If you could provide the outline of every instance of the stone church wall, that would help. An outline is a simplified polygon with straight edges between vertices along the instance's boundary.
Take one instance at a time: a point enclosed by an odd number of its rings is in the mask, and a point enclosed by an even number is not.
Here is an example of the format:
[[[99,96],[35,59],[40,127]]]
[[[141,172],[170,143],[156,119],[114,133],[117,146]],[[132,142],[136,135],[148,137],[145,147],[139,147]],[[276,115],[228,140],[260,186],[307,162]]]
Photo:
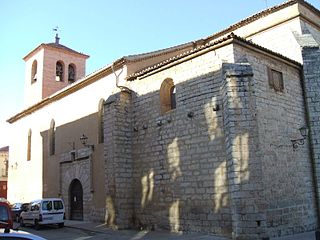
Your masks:
[[[105,106],[104,125],[105,147],[104,151],[105,161],[105,176],[106,198],[106,210],[105,221],[109,226],[120,229],[133,227],[134,220],[133,205],[134,192],[133,183],[133,168],[131,148],[132,146],[132,135],[133,129],[131,123],[132,116],[131,109],[131,93],[127,92],[121,92],[110,96],[106,101]]]
[[[222,60],[232,60],[232,47],[228,46],[222,51],[211,52],[180,64],[140,80],[136,80],[131,83],[131,88],[137,93],[133,99],[133,123],[134,129],[132,151],[134,162],[135,215],[137,227],[155,229],[160,228],[175,231],[200,231],[230,234],[232,226],[231,222],[230,201],[228,193],[225,139],[223,128],[222,104],[220,92],[221,84],[221,68]],[[177,108],[161,115],[160,90],[162,82],[168,78],[173,80],[176,90]]]
[[[114,186],[126,186],[129,192],[123,195],[124,199],[135,201],[133,213],[128,206],[121,214],[118,207],[114,211],[116,217],[126,212],[132,217],[130,224],[140,228],[155,229],[159,228],[174,231],[195,231],[210,232],[237,237],[278,236],[315,229],[316,222],[311,164],[307,142],[294,151],[290,140],[299,137],[299,127],[306,124],[300,75],[301,66],[254,52],[235,44],[226,46],[171,67],[167,69],[130,83],[132,102],[132,117],[127,115],[133,130],[127,137],[131,139],[131,143],[127,140],[126,153],[132,151],[132,161],[128,158],[124,163],[133,165],[133,172],[115,174],[115,176],[133,176],[132,186],[125,182]],[[172,79],[176,87],[177,108],[161,114],[160,90],[162,82],[168,78]],[[283,73],[284,93],[277,93],[268,86],[268,67]],[[226,66],[226,61],[239,63]],[[108,154],[112,155],[114,150],[110,149]],[[110,122],[113,115],[109,111]]]
[[[318,202],[319,200],[320,186],[320,100],[319,102],[320,96],[320,52],[319,47],[303,47],[304,68],[304,72],[305,92],[306,101],[308,108],[308,112],[309,125],[310,131],[309,138],[312,144],[311,153],[313,157],[314,165],[314,177],[317,183],[316,188],[316,193],[318,196]],[[320,205],[320,201],[318,203],[318,208]]]
[[[316,207],[313,199],[314,199],[311,158],[309,152],[309,141],[293,150],[291,139],[296,139],[301,138],[298,129],[303,126],[307,126],[302,88],[302,80],[300,75],[302,68],[291,66],[287,64],[253,52],[237,47],[235,50],[235,58],[240,59],[247,58],[247,60],[252,66],[254,74],[254,85],[256,97],[259,151],[260,163],[262,167],[261,178],[263,184],[267,221],[268,235],[271,237],[290,234],[316,229]],[[269,87],[267,71],[268,67],[283,73],[284,88],[284,92],[277,92]]]

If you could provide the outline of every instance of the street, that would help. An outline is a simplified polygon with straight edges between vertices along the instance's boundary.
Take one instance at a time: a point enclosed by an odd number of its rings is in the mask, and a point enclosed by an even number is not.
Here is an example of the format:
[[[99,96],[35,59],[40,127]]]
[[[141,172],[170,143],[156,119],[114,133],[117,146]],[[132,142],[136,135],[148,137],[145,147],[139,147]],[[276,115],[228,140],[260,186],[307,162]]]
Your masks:
[[[49,240],[56,240],[60,239],[69,240],[86,240],[84,239],[93,240],[101,239],[110,240],[160,240],[164,239],[169,240],[192,240],[196,239],[203,240],[225,240],[229,238],[227,238],[204,234],[198,233],[192,233],[182,234],[172,233],[165,231],[144,231],[128,230],[114,231],[100,224],[78,221],[74,221],[66,220],[65,223],[66,226],[62,228],[53,225],[43,226],[38,230],[36,230],[32,227],[18,227],[22,230],[45,238]],[[14,229],[20,225],[18,223],[14,223]]]
[[[51,225],[49,226],[44,226],[39,229],[41,230],[36,230],[32,227],[31,226],[25,227],[19,227],[19,229],[45,238],[49,240],[62,240],[60,239],[69,240],[81,240],[88,239],[92,240],[99,239],[111,239],[111,238],[110,234],[99,233],[88,230],[72,228],[65,227],[61,228],[56,227],[58,226]]]
[[[105,234],[99,234],[79,229],[69,228],[65,227],[63,228],[59,228],[55,226],[45,226],[41,228],[38,231],[31,227],[26,227],[20,228],[21,230],[26,231],[45,238],[49,240],[71,239],[75,240],[94,239],[109,239],[103,236]]]

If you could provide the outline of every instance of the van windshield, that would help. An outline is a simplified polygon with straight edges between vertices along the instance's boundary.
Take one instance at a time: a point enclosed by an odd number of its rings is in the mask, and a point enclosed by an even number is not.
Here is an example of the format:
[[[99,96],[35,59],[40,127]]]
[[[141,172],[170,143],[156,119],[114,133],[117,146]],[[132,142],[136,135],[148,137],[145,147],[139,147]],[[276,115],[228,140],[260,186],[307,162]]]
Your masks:
[[[56,210],[58,210],[63,209],[63,205],[62,201],[53,201],[55,211]]]

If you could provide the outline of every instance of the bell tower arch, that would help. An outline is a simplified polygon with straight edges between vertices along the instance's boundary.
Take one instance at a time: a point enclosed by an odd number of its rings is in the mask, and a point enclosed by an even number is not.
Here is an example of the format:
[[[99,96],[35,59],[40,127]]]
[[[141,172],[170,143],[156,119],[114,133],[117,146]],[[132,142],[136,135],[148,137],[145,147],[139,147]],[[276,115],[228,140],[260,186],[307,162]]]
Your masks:
[[[58,34],[56,33],[55,42],[51,43],[42,43],[23,58],[25,62],[25,107],[28,107],[37,103],[72,83],[85,76],[86,59],[90,56],[76,51],[61,44],[60,43]]]

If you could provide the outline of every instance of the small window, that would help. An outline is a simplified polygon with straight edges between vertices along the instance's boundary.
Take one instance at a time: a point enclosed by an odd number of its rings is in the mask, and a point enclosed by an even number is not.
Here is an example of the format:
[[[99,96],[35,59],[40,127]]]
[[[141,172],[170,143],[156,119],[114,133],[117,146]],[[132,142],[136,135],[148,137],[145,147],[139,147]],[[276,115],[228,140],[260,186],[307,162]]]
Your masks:
[[[268,69],[268,79],[270,88],[271,88],[278,92],[282,92],[284,91],[284,87],[283,76],[282,72],[269,68]]]
[[[70,64],[68,67],[68,82],[71,83],[75,81],[76,79],[76,73],[75,66],[74,64]]]
[[[27,161],[30,161],[31,159],[31,141],[32,133],[31,129],[29,129],[28,134],[27,149]]]
[[[37,80],[37,62],[38,61],[34,60],[32,65],[31,74],[31,83],[35,83]]]
[[[168,78],[169,79],[164,80],[162,84],[161,83],[160,94],[160,99],[161,109],[161,113],[163,113],[167,112],[176,108],[176,88],[173,82],[173,80]]]
[[[102,99],[99,101],[98,112],[98,141],[99,143],[103,143],[104,141],[104,120],[103,122],[104,114],[104,101],[105,103],[104,99]]]
[[[56,64],[56,81],[63,81],[64,69],[63,63],[60,61],[59,60]]]
[[[175,109],[176,107],[176,90],[175,86],[172,86],[170,90],[170,95],[171,105],[171,109]]]
[[[54,155],[55,153],[55,133],[56,131],[55,126],[55,122],[52,118],[50,125],[49,136],[49,153],[50,155]]]

